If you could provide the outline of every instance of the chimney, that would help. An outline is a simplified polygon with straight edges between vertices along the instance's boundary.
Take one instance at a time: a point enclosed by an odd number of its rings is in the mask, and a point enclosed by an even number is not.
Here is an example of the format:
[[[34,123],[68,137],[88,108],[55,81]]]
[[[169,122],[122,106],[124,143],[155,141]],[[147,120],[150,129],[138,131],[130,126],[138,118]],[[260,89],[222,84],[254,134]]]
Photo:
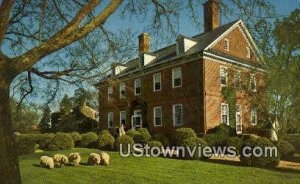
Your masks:
[[[205,32],[209,32],[220,26],[220,19],[219,4],[219,0],[209,0],[203,4],[204,8],[204,24]]]
[[[141,54],[146,53],[150,51],[150,35],[147,33],[143,33],[138,37],[139,39],[139,54]]]

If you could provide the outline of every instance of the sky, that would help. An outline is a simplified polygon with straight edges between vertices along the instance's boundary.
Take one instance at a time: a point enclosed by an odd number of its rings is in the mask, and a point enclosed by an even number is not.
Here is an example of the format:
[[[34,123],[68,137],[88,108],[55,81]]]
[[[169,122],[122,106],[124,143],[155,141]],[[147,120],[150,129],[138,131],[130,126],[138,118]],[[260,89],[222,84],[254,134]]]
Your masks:
[[[132,20],[124,20],[119,17],[120,12],[117,12],[111,16],[105,24],[105,26],[110,30],[115,31],[128,29],[132,29],[136,34],[136,44],[138,44],[138,40],[137,38],[140,33],[144,32],[148,32],[149,27],[146,20],[141,19],[137,20],[136,19]],[[270,3],[274,5],[275,11],[278,14],[282,16],[286,16],[290,14],[294,10],[297,8],[300,8],[300,0],[269,0]],[[203,31],[202,27],[198,28],[191,26],[191,22],[189,20],[186,16],[180,16],[179,22],[178,33],[187,36],[193,36],[197,34],[202,33]],[[71,91],[69,87],[68,90],[62,92],[72,96],[75,89]],[[53,103],[52,107],[57,108],[57,103],[61,97],[62,98],[63,94],[57,97],[59,98]],[[196,11],[200,11],[198,15],[203,15],[203,10],[202,6],[197,8],[196,7]],[[234,17],[232,20],[222,20],[220,24],[224,24],[229,21],[233,21]],[[32,101],[39,101],[39,98],[33,98]],[[198,17],[203,23],[203,16]],[[175,38],[171,41],[175,43]],[[165,46],[164,44],[160,44],[160,46]],[[166,42],[165,45],[170,44]],[[1,2],[3,0],[0,0],[0,4]],[[223,1],[226,3],[226,0]],[[152,39],[155,40],[155,38]]]

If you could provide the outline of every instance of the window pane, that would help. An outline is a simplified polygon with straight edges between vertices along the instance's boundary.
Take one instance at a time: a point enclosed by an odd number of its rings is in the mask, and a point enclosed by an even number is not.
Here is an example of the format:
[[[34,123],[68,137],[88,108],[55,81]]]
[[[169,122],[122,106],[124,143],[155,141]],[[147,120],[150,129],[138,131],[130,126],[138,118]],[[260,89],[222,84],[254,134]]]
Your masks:
[[[175,106],[175,124],[177,125],[182,124],[182,106]]]

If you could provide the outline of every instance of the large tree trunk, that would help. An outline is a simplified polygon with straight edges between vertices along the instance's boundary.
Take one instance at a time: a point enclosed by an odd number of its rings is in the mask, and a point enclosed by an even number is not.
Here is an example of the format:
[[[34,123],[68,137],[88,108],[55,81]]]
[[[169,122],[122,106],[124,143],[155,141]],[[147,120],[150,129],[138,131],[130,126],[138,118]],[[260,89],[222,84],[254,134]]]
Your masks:
[[[21,179],[19,166],[17,153],[15,147],[12,125],[11,113],[10,108],[10,101],[9,88],[13,73],[8,72],[10,71],[5,67],[0,67],[0,183],[11,184],[17,184],[21,183]],[[2,62],[1,60],[0,58],[0,62]]]

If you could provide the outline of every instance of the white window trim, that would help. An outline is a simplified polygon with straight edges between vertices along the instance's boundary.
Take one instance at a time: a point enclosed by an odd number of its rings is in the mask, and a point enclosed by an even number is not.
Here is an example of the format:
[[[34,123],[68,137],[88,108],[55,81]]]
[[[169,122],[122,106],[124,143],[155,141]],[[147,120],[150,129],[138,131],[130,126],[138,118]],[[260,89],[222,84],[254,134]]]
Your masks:
[[[225,51],[230,51],[230,43],[228,39],[226,37],[224,40],[224,47]],[[226,48],[226,46],[227,46],[227,47]]]
[[[247,46],[246,49],[246,56],[249,60],[251,57],[251,52],[250,47]]]
[[[126,96],[126,86],[125,82],[121,82],[119,85],[119,98],[125,98]],[[121,93],[121,86],[124,85],[125,96],[124,94],[124,97]]]
[[[163,117],[162,112],[162,107],[160,106],[156,106],[158,107],[154,107],[153,110],[153,123],[154,127],[161,127],[162,125],[162,115]],[[160,125],[157,124],[156,119],[156,113],[155,115],[156,109],[160,109],[161,111],[161,117],[160,115],[161,119]]]
[[[251,125],[255,126],[256,124],[257,126],[257,108],[256,107],[252,107],[250,110],[250,119]],[[251,113],[255,112],[254,116],[256,117],[255,122],[256,123],[252,123],[252,116],[253,114]],[[253,110],[256,109],[256,112]]]
[[[133,120],[135,117],[139,117],[141,120],[141,126],[138,128],[142,128],[143,126],[143,122],[142,115],[137,113],[141,113],[141,111],[139,108],[138,110],[134,110],[134,114],[135,115],[131,116],[131,125],[132,129],[133,129],[137,128],[133,126]]]
[[[113,125],[111,127],[109,122],[110,122],[110,113],[112,118],[112,122],[113,122],[113,112],[110,112],[108,113],[108,119],[107,119],[108,121],[107,122],[108,123],[108,128],[113,128]],[[113,123],[112,123],[113,124]]]
[[[221,87],[224,87],[228,85],[228,68],[224,66],[220,66],[220,81]],[[222,73],[222,69],[225,69],[226,71],[226,84],[222,84],[221,81]]]
[[[229,107],[227,103],[221,103],[221,108],[220,106],[221,110],[221,114],[220,112],[221,116],[221,124],[224,124],[223,121],[222,115],[223,117],[222,110],[222,106],[225,105],[227,106],[227,115],[226,113],[227,117],[227,125],[230,125],[229,118]],[[225,114],[224,113],[224,115],[225,115]]]
[[[236,133],[238,134],[242,134],[242,128],[243,122],[242,109],[241,105],[236,104],[238,105],[235,106],[239,106],[239,113],[237,110],[236,112],[235,116],[236,114],[236,128],[237,126],[237,115],[240,115],[240,119],[241,131],[237,131],[237,127],[236,129]]]
[[[182,68],[180,67],[176,67],[178,68],[173,68],[172,71],[172,88],[177,88],[182,87]],[[181,75],[181,79],[180,77],[181,82],[180,86],[175,86],[174,78],[175,74],[175,70],[178,69],[180,69]]]
[[[178,126],[182,126],[183,124],[183,105],[181,104],[174,104],[172,110],[173,108],[173,126],[176,126],[174,127]],[[175,107],[177,106],[181,106],[181,109],[182,113],[181,111],[182,115],[182,120],[181,118],[182,122],[181,123],[176,125],[175,122],[176,122],[175,119]]]
[[[257,90],[256,79],[256,75],[254,74],[250,74],[250,90],[254,92],[258,91]],[[253,89],[252,90],[251,83],[253,79],[255,88]]]
[[[162,87],[161,73],[160,72],[158,73],[153,74],[153,90],[154,92],[159,91],[161,91]],[[160,86],[160,89],[158,90],[155,89],[155,76],[157,75],[161,76],[159,77],[160,81],[159,79]]]
[[[110,88],[111,90],[111,95],[113,95],[113,87],[111,86],[110,85],[107,89],[107,97],[108,101],[113,99],[112,98],[111,96],[110,98]]]
[[[125,123],[126,125],[127,117],[126,117],[127,115],[126,111],[120,111],[120,115],[119,120],[120,128],[122,125],[122,121],[121,116],[122,118],[121,114],[124,113],[125,113]]]
[[[142,86],[141,81],[141,79],[135,79],[134,82],[134,95],[136,96],[140,96],[141,94],[141,84]],[[138,93],[140,94],[136,93],[136,87],[137,89],[136,82],[136,81],[140,81],[139,84],[140,82],[140,93]]]

